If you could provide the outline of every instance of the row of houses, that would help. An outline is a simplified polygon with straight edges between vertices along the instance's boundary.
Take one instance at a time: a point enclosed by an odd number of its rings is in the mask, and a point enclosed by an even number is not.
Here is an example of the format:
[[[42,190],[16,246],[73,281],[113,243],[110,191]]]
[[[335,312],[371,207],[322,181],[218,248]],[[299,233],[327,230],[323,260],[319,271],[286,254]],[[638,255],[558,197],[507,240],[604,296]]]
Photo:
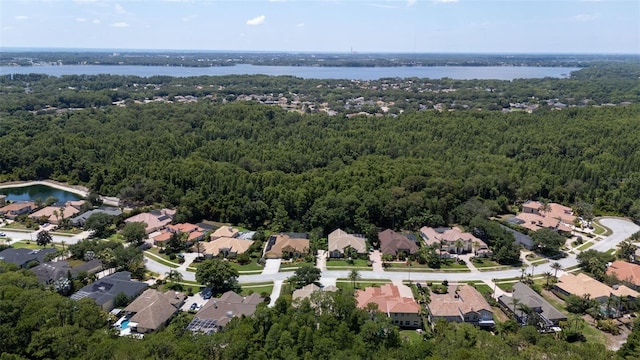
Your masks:
[[[10,220],[14,220],[19,216],[27,214],[31,219],[48,223],[55,225],[59,225],[63,220],[67,219],[72,226],[81,227],[85,225],[87,219],[92,215],[98,213],[104,213],[110,216],[117,216],[122,214],[122,210],[115,208],[103,207],[86,211],[82,211],[86,208],[86,201],[81,200],[75,201],[68,201],[64,203],[47,206],[38,209],[35,202],[29,201],[11,203],[0,207],[0,215]]]

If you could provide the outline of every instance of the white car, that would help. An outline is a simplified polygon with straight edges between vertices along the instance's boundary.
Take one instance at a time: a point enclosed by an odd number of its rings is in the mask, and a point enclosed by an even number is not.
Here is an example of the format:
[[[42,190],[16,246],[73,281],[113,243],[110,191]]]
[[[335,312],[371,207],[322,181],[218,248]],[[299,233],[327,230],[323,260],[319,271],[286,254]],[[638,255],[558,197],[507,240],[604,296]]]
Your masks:
[[[0,237],[6,237],[6,233],[2,232],[0,232]]]

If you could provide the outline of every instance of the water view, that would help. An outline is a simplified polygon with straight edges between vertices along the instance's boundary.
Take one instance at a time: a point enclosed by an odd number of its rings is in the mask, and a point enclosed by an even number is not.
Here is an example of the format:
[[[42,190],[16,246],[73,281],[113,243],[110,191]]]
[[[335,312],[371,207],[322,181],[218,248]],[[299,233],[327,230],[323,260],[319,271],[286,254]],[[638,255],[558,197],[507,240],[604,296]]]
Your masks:
[[[91,75],[104,74],[147,77],[159,75],[181,77],[204,76],[241,75],[252,75],[261,74],[275,76],[286,75],[309,79],[345,79],[374,80],[382,78],[409,78],[413,77],[434,79],[449,78],[463,80],[478,79],[512,80],[520,78],[543,78],[547,77],[560,78],[569,77],[571,72],[580,68],[555,67],[477,66],[443,66],[421,67],[316,67],[294,66],[261,66],[242,64],[233,66],[205,67],[140,66],[132,65],[113,66],[105,65],[73,65],[16,67],[0,66],[0,75],[37,73],[55,76],[72,75]]]
[[[54,197],[60,202],[73,201],[82,199],[82,197],[76,194],[62,190],[43,185],[31,185],[31,186],[8,188],[0,188],[0,195],[7,195],[7,199],[11,201],[33,201],[37,199],[45,200],[50,197]]]

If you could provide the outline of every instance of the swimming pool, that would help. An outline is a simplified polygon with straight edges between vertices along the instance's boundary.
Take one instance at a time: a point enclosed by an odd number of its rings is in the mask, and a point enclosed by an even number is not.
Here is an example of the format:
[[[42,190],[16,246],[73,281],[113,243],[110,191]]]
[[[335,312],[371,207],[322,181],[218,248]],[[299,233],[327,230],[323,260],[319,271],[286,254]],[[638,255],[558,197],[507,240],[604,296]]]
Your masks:
[[[128,319],[124,320],[123,320],[120,325],[120,328],[123,329],[123,330],[128,328],[129,326],[130,320]]]

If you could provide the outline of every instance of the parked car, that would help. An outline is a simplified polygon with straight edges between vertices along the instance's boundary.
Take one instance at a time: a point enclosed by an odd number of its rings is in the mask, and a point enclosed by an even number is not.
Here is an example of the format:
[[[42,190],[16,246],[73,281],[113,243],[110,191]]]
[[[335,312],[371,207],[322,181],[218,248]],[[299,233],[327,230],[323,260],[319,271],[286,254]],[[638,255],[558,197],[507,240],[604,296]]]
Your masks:
[[[202,297],[207,300],[211,298],[212,297],[212,293],[211,289],[204,289],[202,292]]]
[[[198,308],[198,304],[194,302],[190,307],[190,311],[196,311]]]
[[[6,237],[6,233],[2,232],[0,232],[0,237]]]

